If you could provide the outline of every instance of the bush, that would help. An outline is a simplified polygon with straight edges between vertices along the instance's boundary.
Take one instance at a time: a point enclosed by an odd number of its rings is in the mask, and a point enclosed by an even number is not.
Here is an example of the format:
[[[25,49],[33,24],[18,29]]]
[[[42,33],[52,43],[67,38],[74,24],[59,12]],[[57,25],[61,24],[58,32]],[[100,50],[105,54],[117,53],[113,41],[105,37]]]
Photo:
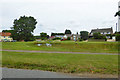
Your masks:
[[[120,34],[116,34],[115,37],[116,35],[116,41],[120,41]]]
[[[79,38],[79,41],[83,41],[83,39]]]
[[[70,40],[70,37],[67,37],[67,40]]]
[[[55,38],[51,39],[53,40],[61,40],[61,38],[57,37]]]
[[[107,40],[106,36],[102,36],[102,39],[105,39],[106,42]]]
[[[115,36],[111,34],[106,34],[106,36],[110,36],[110,39],[112,39],[112,36]]]
[[[44,37],[39,38],[42,40],[46,40],[48,38]]]
[[[106,36],[99,33],[94,33],[93,35],[94,39],[105,39],[106,42],[107,40]]]

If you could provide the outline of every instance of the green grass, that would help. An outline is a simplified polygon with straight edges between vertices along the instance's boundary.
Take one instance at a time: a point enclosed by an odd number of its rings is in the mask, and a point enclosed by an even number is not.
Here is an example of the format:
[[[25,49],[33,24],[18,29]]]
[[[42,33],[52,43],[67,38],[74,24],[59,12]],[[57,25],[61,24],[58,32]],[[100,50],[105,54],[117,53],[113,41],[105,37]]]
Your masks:
[[[118,71],[118,56],[116,55],[100,55],[84,54],[66,54],[50,53],[32,53],[16,52],[11,52],[3,51],[2,56],[2,66],[5,67],[14,68],[31,69],[35,69],[49,71],[59,72],[70,73],[92,73],[93,70],[95,72],[93,73],[108,74],[113,74],[117,75]]]
[[[47,41],[45,42],[2,42],[2,49],[15,50],[34,50],[49,51],[61,51],[76,52],[83,52],[98,53],[118,53],[118,44],[119,46],[118,42],[82,42],[66,41],[60,41],[62,42],[58,41],[56,41],[52,42],[54,41],[51,42],[52,46],[53,47],[42,46],[38,46],[34,43],[50,43]]]

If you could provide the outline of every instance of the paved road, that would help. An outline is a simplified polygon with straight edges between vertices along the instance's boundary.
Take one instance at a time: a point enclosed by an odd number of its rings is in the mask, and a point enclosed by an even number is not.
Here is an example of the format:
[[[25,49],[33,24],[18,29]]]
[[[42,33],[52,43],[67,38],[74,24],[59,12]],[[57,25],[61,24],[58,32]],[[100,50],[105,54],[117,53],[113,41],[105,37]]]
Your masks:
[[[73,54],[96,54],[109,55],[119,55],[117,53],[111,54],[113,53],[90,53],[78,52],[64,52],[52,51],[34,51],[22,50],[2,50],[3,51],[18,52],[29,52],[42,53],[60,53]],[[1,51],[1,50],[0,50],[0,51]]]
[[[2,68],[2,78],[79,78],[81,77],[71,75],[69,74],[60,73],[45,71],[35,70],[31,70],[17,69],[6,68]]]

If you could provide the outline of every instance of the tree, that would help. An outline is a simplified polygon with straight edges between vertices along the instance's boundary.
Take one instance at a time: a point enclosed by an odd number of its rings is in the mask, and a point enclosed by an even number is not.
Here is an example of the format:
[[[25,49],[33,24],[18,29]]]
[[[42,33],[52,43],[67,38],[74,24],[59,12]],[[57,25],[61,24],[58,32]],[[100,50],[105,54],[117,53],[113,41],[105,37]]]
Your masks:
[[[67,30],[66,28],[65,33],[66,34],[72,34],[71,30]]]
[[[28,16],[30,17],[22,16],[17,20],[17,19],[14,20],[14,24],[12,28],[10,29],[13,29],[15,34],[14,35],[17,41],[18,39],[19,41],[22,40],[29,41],[34,40],[33,34],[32,34],[34,30],[36,27],[37,22],[35,18],[34,20],[34,17]]]
[[[43,40],[47,39],[48,37],[47,33],[42,32],[41,34],[40,32],[40,38]]]
[[[86,40],[88,39],[88,33],[90,32],[86,31],[80,31],[80,33],[81,39]]]

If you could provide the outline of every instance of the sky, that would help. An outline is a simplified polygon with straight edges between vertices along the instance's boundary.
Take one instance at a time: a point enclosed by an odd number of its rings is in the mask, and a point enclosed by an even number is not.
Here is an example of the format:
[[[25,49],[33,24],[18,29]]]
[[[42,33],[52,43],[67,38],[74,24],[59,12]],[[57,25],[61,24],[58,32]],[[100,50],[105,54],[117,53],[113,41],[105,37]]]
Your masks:
[[[86,31],[90,32],[92,30],[90,29],[105,28],[111,28],[112,26],[114,33],[116,29],[117,17],[114,17],[115,14],[118,10],[118,4],[119,0],[0,0],[0,32],[3,30],[9,30],[11,26],[12,27],[13,27],[13,23],[15,19],[19,19],[21,15],[22,16],[30,16],[34,17],[37,21],[36,29],[35,29],[33,34],[36,35],[40,35],[41,32],[44,32],[50,35],[52,33],[50,32],[59,33],[65,33],[63,32],[67,29],[69,29],[73,32],[72,33],[76,34],[77,32],[80,33],[80,31]]]

